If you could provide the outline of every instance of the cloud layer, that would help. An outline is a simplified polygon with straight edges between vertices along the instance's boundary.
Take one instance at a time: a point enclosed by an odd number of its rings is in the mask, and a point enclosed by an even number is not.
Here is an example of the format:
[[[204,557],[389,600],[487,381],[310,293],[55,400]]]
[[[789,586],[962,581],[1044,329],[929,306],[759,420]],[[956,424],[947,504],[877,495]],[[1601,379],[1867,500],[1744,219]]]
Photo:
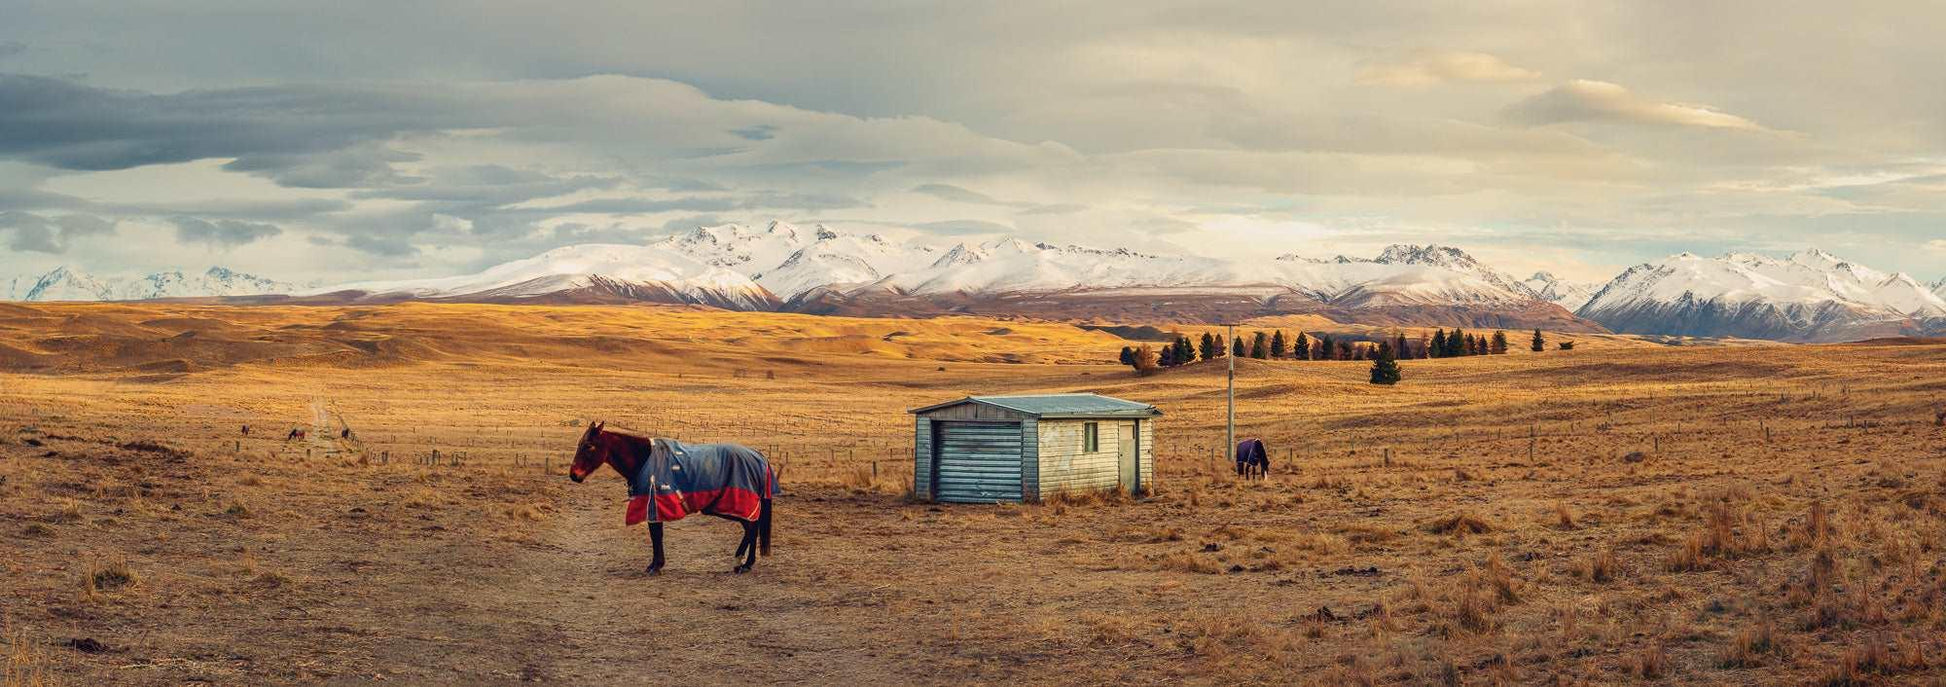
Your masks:
[[[1927,28],[1946,23],[1946,7],[1924,2],[1784,10],[1743,0],[1697,6],[1491,0],[1429,12],[1417,3],[1369,3],[1329,8],[1236,1],[1185,7],[1158,0],[1043,5],[760,3],[730,7],[598,0],[566,6],[491,6],[438,0],[398,7],[343,3],[286,11],[250,3],[129,3],[109,11],[89,3],[25,4],[0,27],[0,276],[74,262],[106,272],[222,263],[296,280],[417,276],[454,272],[576,241],[638,241],[700,223],[780,218],[955,237],[1010,232],[1046,240],[1213,253],[1362,253],[1394,240],[1456,242],[1514,269],[1557,265],[1584,279],[1673,250],[1786,250],[1812,245],[1935,280],[1945,275],[1930,247],[1946,225],[1946,97],[1934,75],[1946,52]]]

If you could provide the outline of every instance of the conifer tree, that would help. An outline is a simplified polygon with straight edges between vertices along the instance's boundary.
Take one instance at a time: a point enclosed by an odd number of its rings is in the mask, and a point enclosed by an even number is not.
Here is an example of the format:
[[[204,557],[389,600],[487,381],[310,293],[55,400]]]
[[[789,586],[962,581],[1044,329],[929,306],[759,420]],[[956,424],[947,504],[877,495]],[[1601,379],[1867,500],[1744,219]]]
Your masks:
[[[1277,330],[1272,336],[1270,345],[1269,354],[1271,358],[1282,358],[1286,357],[1287,343],[1281,330]]]
[[[1254,335],[1250,353],[1250,357],[1257,359],[1263,359],[1267,358],[1269,353],[1268,338],[1264,332],[1258,331]]]
[[[1215,337],[1215,351],[1218,358],[1223,357],[1228,354],[1228,349],[1223,335],[1217,334]]]
[[[1410,348],[1404,332],[1400,332],[1395,335],[1393,346],[1393,353],[1395,358],[1410,358]]]
[[[1532,352],[1545,352],[1545,342],[1540,329],[1536,328],[1533,332],[1531,347]]]
[[[1295,345],[1293,349],[1293,356],[1300,360],[1307,360],[1311,359],[1310,342],[1305,332],[1300,331],[1295,341]]]
[[[1491,343],[1491,354],[1498,355],[1506,354],[1508,349],[1508,340],[1505,332],[1502,330],[1494,333]]]
[[[1458,357],[1466,354],[1466,342],[1464,338],[1466,335],[1461,329],[1457,328],[1447,336],[1447,347],[1444,355],[1451,357]]]
[[[1176,357],[1178,364],[1186,364],[1196,361],[1196,356],[1194,346],[1187,336],[1179,336],[1175,344],[1176,350]]]
[[[1350,343],[1346,341],[1338,341],[1338,360],[1352,360],[1352,347]]]
[[[1381,385],[1394,385],[1402,379],[1401,371],[1396,361],[1396,354],[1390,343],[1381,341],[1378,347],[1370,375],[1370,383]]]
[[[1119,360],[1121,364],[1134,366],[1136,351],[1131,347],[1125,346],[1121,348]]]
[[[1476,347],[1476,341],[1474,336],[1470,334],[1465,334],[1462,339],[1459,354],[1462,356],[1468,356],[1473,355]]]
[[[1205,361],[1213,360],[1216,355],[1217,345],[1215,338],[1210,332],[1204,332],[1201,337],[1200,346],[1199,350],[1201,359]]]
[[[1447,346],[1447,337],[1443,328],[1437,330],[1433,337],[1431,345],[1428,350],[1429,357],[1439,358],[1446,356]]]
[[[1329,335],[1320,335],[1319,340],[1318,352],[1314,357],[1315,360],[1326,361],[1335,359],[1336,349],[1334,339]]]
[[[1245,349],[1243,341],[1243,337],[1240,336],[1232,342],[1232,356],[1239,358],[1247,357],[1248,353]]]
[[[1159,355],[1159,364],[1163,367],[1172,367],[1176,364],[1174,358],[1175,352],[1174,344],[1163,347]]]

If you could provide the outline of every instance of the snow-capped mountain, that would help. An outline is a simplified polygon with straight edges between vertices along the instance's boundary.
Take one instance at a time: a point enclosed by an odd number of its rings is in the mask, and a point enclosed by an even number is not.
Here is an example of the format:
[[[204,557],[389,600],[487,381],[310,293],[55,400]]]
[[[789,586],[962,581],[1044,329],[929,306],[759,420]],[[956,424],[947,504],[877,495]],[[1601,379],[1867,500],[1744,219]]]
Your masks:
[[[7,300],[28,301],[123,301],[177,298],[223,297],[289,293],[295,289],[292,285],[215,266],[200,274],[187,274],[181,271],[165,271],[132,278],[100,278],[63,265],[39,277],[20,277],[10,280],[0,292]]]
[[[1837,341],[1903,334],[1926,334],[1946,330],[1946,301],[1904,273],[1887,274],[1817,250],[1805,250],[1782,259],[1740,252],[1712,259],[1687,253],[1630,268],[1603,287],[1577,313],[1619,332],[1743,337],[1806,341]]]
[[[663,247],[605,244],[586,244],[553,249],[535,257],[504,263],[475,274],[443,278],[346,284],[316,290],[299,295],[316,298],[340,297],[355,300],[457,300],[477,302],[652,302],[698,304],[740,310],[769,310],[778,302],[766,289],[734,270],[701,262]]]
[[[1933,285],[1933,290],[1934,294],[1940,296],[1942,299],[1946,299],[1946,278],[1943,278]]]
[[[1589,300],[1602,285],[1565,281],[1546,271],[1540,271],[1520,283],[1540,298],[1557,304],[1571,311],[1577,310]]]

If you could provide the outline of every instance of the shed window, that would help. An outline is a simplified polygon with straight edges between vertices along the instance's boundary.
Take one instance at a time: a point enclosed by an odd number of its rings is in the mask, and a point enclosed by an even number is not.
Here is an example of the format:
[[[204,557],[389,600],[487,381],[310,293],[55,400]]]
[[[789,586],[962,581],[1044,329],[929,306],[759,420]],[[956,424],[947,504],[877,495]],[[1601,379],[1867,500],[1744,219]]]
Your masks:
[[[1095,452],[1099,451],[1099,427],[1097,422],[1088,422],[1084,424],[1084,452]]]

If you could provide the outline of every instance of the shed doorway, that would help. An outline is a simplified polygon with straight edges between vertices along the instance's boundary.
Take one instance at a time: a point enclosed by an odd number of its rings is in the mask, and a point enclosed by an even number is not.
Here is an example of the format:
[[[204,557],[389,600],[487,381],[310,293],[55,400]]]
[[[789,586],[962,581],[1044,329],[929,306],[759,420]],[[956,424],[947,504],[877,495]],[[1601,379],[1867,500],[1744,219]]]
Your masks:
[[[1020,422],[975,422],[955,421],[936,423],[940,429],[937,453],[936,488],[937,500],[956,503],[1021,502],[1023,495],[1022,468],[1022,434]]]
[[[1128,493],[1136,493],[1140,491],[1139,476],[1139,438],[1135,422],[1118,423],[1119,483],[1121,490]]]

